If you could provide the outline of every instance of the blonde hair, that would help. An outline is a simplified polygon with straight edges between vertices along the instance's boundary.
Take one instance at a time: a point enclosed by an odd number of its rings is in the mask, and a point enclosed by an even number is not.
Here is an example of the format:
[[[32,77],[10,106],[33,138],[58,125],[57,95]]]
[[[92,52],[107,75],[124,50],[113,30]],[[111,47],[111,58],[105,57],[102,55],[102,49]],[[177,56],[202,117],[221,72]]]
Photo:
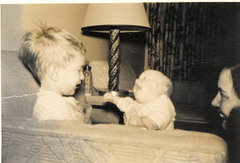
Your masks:
[[[22,61],[30,70],[37,79],[40,82],[44,74],[51,65],[63,67],[64,68],[69,62],[75,58],[80,55],[85,55],[86,50],[82,42],[68,32],[59,28],[55,27],[48,27],[45,25],[41,25],[38,30],[33,30],[26,33],[23,37],[23,42],[19,52],[19,56]]]

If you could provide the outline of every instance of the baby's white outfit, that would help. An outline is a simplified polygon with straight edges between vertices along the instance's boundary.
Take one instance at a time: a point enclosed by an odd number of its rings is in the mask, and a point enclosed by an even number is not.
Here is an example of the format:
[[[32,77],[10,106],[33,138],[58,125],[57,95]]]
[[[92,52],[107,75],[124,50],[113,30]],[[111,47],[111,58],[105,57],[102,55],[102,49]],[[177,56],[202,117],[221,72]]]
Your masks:
[[[56,93],[51,91],[47,91],[40,88],[38,94],[36,102],[33,111],[33,115],[36,119],[41,120],[75,120],[79,121],[84,122],[84,115],[83,111],[78,104],[78,102],[75,98],[71,97],[64,97]]]
[[[125,112],[124,117],[124,121],[126,125],[132,125],[129,122],[130,117],[137,114],[140,117],[147,117],[151,119],[157,125],[157,129],[174,129],[174,123],[176,112],[175,113],[175,108],[170,98],[166,95],[161,95],[155,100],[147,103],[141,104],[129,97],[122,98],[118,101],[117,106],[122,112]]]

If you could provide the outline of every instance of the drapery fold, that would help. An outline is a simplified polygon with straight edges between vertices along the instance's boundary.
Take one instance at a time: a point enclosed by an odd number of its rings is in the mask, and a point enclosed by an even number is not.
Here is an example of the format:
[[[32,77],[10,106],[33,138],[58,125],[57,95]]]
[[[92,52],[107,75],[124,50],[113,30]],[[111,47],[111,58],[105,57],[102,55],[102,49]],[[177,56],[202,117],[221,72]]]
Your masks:
[[[164,73],[172,79],[182,81],[187,81],[192,80],[191,70],[194,66],[198,66],[201,62],[202,55],[201,51],[202,47],[202,34],[204,33],[205,11],[205,6],[200,3],[146,3],[145,5],[151,27],[151,31],[147,33],[148,55],[148,68],[155,69],[160,71]]]

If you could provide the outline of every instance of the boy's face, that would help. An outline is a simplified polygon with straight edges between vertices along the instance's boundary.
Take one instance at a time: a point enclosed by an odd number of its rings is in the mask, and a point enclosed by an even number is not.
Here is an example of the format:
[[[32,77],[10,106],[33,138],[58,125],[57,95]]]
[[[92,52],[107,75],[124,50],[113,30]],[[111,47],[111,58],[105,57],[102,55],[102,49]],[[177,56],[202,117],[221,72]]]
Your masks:
[[[218,82],[218,88],[219,90],[215,98],[213,99],[212,104],[213,106],[218,107],[219,107],[220,115],[223,117],[227,118],[234,107],[236,107],[240,106],[240,98],[239,100],[234,90],[233,85],[232,78],[231,74],[230,69],[226,69],[228,70],[223,70],[220,74]]]
[[[159,84],[162,84],[156,81],[156,74],[155,74],[150,71],[144,71],[135,82],[135,84],[133,88],[134,94],[135,97],[137,102],[141,103],[145,103],[153,100],[159,96],[160,95],[159,90],[160,87]]]
[[[60,68],[59,73],[58,84],[60,93],[63,95],[73,95],[75,92],[76,86],[79,84],[81,84],[81,80],[85,79],[84,78],[83,69],[82,69],[85,64],[85,57],[83,56],[79,56],[73,60],[64,68]]]

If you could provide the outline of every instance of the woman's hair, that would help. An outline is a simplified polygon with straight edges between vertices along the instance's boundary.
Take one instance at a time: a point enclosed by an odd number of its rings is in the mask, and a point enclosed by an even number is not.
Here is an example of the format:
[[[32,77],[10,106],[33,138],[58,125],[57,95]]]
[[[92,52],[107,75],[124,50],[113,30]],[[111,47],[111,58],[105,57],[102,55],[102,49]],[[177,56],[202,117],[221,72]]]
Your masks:
[[[240,99],[240,64],[236,66],[231,68],[231,72],[233,83],[233,85],[235,92],[239,99]]]
[[[59,28],[55,27],[48,27],[45,25],[40,25],[38,30],[33,30],[27,33],[23,36],[23,40],[22,45],[19,52],[19,56],[22,61],[30,70],[37,79],[40,82],[44,74],[48,68],[52,65],[62,67],[64,68],[71,60],[75,58],[79,55],[85,55],[86,50],[82,42],[68,32]]]

